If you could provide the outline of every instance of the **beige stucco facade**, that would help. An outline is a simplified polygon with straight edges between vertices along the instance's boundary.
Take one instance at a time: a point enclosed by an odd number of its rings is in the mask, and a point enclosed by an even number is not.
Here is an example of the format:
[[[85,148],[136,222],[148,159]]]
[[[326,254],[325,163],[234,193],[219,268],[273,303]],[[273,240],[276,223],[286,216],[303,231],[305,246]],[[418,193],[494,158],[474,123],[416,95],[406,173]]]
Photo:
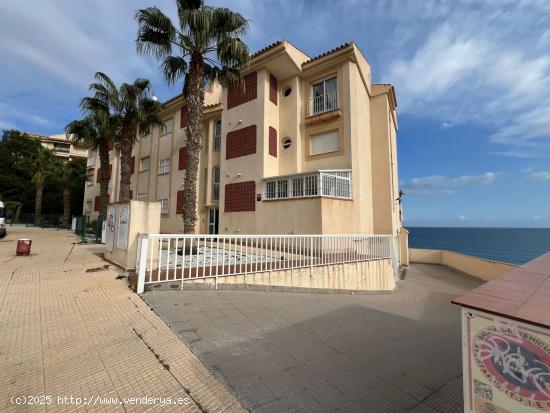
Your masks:
[[[244,80],[253,78],[246,91],[236,92],[213,82],[205,94],[204,142],[199,166],[197,233],[253,234],[258,233],[284,234],[363,233],[400,235],[401,228],[396,142],[397,126],[395,93],[392,85],[372,84],[370,66],[354,43],[346,44],[312,59],[288,42],[282,41],[271,45],[252,56],[251,63],[243,73]],[[162,233],[177,233],[183,230],[182,214],[178,207],[178,192],[182,190],[185,171],[180,164],[180,148],[186,147],[185,126],[181,113],[184,102],[180,95],[164,103],[163,117],[173,125],[166,130],[155,128],[149,134],[139,135],[133,150],[135,165],[131,183],[133,199],[165,202],[160,224]],[[100,194],[95,172],[86,187],[84,213],[94,214],[95,199]],[[117,202],[119,172],[118,153],[115,147],[110,153],[112,176],[110,187],[111,202]],[[96,155],[88,170],[96,172],[100,161]],[[233,192],[240,184],[246,185],[246,192]],[[240,135],[243,130],[255,130],[254,135]],[[213,183],[218,167],[220,184]],[[221,136],[217,146],[216,135]]]
[[[77,158],[88,158],[88,149],[85,144],[76,142],[73,139],[72,135],[67,136],[66,134],[47,135],[43,135],[32,133],[27,133],[32,137],[40,141],[42,146],[52,151],[55,156],[63,160],[69,160]]]

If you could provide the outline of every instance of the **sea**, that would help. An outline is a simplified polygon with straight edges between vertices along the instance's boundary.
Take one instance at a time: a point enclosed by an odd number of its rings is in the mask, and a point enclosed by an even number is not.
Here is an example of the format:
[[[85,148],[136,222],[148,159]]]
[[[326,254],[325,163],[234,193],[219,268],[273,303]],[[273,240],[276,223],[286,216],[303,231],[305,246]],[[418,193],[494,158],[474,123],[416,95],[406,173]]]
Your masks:
[[[413,248],[436,249],[443,249],[477,257],[513,264],[523,264],[545,253],[550,251],[550,228],[460,228],[454,227],[450,228],[436,227],[406,227],[409,231],[409,247]]]

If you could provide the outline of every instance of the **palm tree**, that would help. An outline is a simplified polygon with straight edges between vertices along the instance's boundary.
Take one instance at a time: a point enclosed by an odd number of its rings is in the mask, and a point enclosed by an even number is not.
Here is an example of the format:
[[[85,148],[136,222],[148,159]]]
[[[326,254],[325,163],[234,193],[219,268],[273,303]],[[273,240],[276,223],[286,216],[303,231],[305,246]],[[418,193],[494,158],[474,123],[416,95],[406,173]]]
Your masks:
[[[74,140],[87,143],[92,150],[99,150],[100,166],[98,171],[100,187],[100,200],[99,213],[105,217],[109,200],[109,196],[108,187],[110,178],[109,173],[109,148],[112,142],[112,137],[116,134],[117,126],[117,119],[111,116],[107,105],[103,104],[99,101],[94,102],[84,97],[81,102],[82,110],[86,113],[86,117],[81,120],[76,120],[71,122],[64,128],[68,138],[71,134]]]
[[[138,54],[153,56],[162,61],[161,66],[164,77],[168,84],[173,84],[183,77],[183,93],[188,109],[187,146],[188,156],[184,186],[184,233],[193,233],[195,229],[196,217],[197,182],[199,157],[202,146],[204,88],[208,81],[218,80],[223,83],[234,83],[240,79],[240,70],[249,62],[249,49],[241,39],[246,32],[249,23],[243,16],[226,8],[209,7],[201,0],[176,0],[179,24],[174,25],[168,16],[156,7],[138,10],[136,17],[139,26],[136,43]]]
[[[35,187],[35,211],[34,221],[35,225],[39,225],[41,221],[42,208],[43,192],[46,178],[51,174],[54,165],[55,159],[54,155],[51,152],[40,145],[38,145],[28,161],[29,165],[28,166],[33,173],[31,180]]]
[[[76,160],[71,160],[61,163],[56,171],[56,174],[58,179],[62,185],[63,191],[63,225],[68,228],[70,220],[71,210],[71,185],[74,183],[81,183],[85,177],[86,171],[85,173],[86,167],[85,160],[75,159]]]
[[[119,201],[126,201],[130,199],[131,161],[133,144],[137,138],[138,130],[148,130],[153,126],[162,124],[160,116],[161,106],[152,95],[150,80],[138,78],[132,84],[124,83],[118,89],[113,81],[105,73],[97,72],[95,76],[97,82],[90,85],[90,90],[94,92],[94,97],[85,99],[85,106],[107,105],[111,113],[117,120],[119,126],[115,140],[120,150],[120,184]]]

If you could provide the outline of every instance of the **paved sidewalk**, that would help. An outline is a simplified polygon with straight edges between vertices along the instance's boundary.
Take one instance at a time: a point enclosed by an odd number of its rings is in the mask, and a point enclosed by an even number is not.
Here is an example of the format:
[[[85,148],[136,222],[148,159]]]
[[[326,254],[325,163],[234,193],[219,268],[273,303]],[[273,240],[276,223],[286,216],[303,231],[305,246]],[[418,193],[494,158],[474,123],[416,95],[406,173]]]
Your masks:
[[[230,412],[243,411],[241,405],[190,351],[148,307],[140,298],[129,290],[125,280],[118,279],[120,272],[100,259],[101,246],[75,244],[76,238],[70,232],[8,226],[8,237],[0,241],[0,412],[101,411],[109,412],[182,411]],[[14,257],[17,237],[33,239],[31,257]],[[123,398],[165,397],[180,405],[162,405],[160,400],[150,404]],[[52,396],[50,405],[44,397],[32,398],[33,406],[28,403],[29,396]],[[27,404],[13,404],[21,401],[27,396]],[[71,402],[70,396],[83,398]]]
[[[460,315],[460,308],[449,303],[452,299],[479,285],[480,281],[446,267],[435,265],[413,264],[396,293],[375,295],[319,294],[248,291],[155,291],[145,293],[144,298],[181,338],[220,379],[224,380],[244,406],[254,412],[373,412],[458,413],[463,412]]]

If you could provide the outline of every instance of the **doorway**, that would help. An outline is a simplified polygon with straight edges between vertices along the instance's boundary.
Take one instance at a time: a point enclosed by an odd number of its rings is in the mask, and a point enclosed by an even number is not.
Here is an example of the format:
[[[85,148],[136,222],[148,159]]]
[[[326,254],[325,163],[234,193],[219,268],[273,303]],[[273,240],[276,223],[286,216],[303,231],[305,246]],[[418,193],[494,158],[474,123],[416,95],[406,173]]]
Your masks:
[[[208,233],[211,234],[218,234],[219,209],[217,208],[210,208],[209,210],[208,225]]]

